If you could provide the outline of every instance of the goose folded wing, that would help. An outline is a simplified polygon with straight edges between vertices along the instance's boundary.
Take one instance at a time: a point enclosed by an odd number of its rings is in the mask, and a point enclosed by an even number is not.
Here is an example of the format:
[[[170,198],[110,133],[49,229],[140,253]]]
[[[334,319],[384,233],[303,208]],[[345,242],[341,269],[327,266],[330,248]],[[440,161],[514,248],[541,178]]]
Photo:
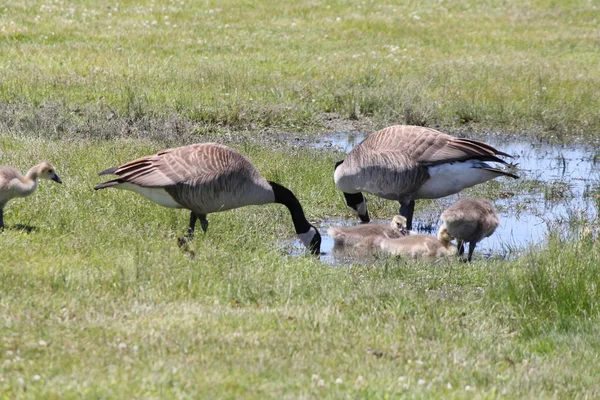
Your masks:
[[[478,159],[482,161],[492,161],[506,164],[498,155],[504,156],[508,155],[481,141],[470,139],[454,137],[430,128],[411,126],[394,126],[382,131],[382,148],[399,151],[408,155],[414,160],[424,165],[434,165],[457,161],[463,161],[471,159]]]
[[[189,147],[166,150],[151,156],[148,156],[129,162],[109,172],[119,176],[120,181],[132,183],[140,186],[153,188],[160,187],[166,187],[184,183],[204,181],[212,179],[218,174],[220,165],[211,160],[210,154],[204,154],[205,152],[196,151],[196,147]]]

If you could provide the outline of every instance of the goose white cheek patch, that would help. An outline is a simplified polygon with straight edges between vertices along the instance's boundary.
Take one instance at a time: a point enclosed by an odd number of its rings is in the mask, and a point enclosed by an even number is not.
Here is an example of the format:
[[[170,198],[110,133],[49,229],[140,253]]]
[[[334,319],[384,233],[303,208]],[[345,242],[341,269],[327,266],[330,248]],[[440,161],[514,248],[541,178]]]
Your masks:
[[[305,247],[309,247],[313,239],[316,234],[316,229],[311,227],[307,232],[297,234],[300,239],[304,245]]]

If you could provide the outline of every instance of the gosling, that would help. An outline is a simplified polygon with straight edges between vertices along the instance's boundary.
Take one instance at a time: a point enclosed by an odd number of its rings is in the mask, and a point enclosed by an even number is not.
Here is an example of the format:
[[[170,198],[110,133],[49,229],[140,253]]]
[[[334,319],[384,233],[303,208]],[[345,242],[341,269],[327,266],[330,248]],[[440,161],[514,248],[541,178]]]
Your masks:
[[[18,197],[26,197],[32,194],[38,188],[38,178],[52,180],[58,183],[62,183],[53,166],[48,162],[43,162],[36,165],[29,170],[25,176],[22,176],[20,172],[14,168],[6,166],[0,166],[0,230],[4,229],[3,211],[8,202],[12,199]]]
[[[334,246],[371,246],[376,238],[398,238],[410,234],[406,229],[406,218],[397,214],[392,219],[390,225],[383,225],[370,223],[347,227],[332,227],[328,229],[328,233],[334,240]]]
[[[383,252],[391,255],[425,259],[436,259],[453,255],[458,250],[450,243],[452,238],[445,227],[441,227],[438,232],[437,237],[421,234],[413,234],[399,238],[389,239],[381,238],[376,240],[375,245]]]
[[[469,248],[467,261],[471,261],[476,244],[485,238],[491,236],[499,225],[499,218],[492,204],[489,200],[481,198],[466,198],[458,201],[443,212],[440,217],[443,222],[443,226],[451,236],[457,240],[458,252],[458,256],[462,258],[464,253],[465,242],[469,242]]]

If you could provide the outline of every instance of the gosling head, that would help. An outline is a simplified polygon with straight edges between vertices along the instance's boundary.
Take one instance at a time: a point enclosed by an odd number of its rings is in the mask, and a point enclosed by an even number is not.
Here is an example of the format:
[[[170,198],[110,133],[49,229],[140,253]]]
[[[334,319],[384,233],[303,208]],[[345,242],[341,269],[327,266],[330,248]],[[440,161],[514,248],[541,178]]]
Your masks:
[[[56,171],[54,167],[51,163],[47,162],[43,162],[34,167],[37,173],[37,177],[41,179],[46,179],[54,181],[58,183],[63,183],[59,177],[56,173]]]
[[[445,225],[443,225],[439,228],[438,232],[437,237],[440,242],[447,248],[450,243],[450,242],[453,238],[449,233]]]
[[[409,233],[406,229],[406,225],[407,221],[405,217],[400,215],[395,215],[392,219],[391,224],[392,228],[396,229],[400,231],[405,234]]]

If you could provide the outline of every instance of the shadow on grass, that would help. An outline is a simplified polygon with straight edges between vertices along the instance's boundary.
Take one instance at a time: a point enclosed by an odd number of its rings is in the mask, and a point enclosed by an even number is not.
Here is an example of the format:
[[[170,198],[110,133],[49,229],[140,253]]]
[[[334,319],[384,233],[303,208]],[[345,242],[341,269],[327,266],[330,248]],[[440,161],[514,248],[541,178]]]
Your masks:
[[[35,226],[26,225],[22,224],[16,224],[12,226],[5,226],[4,228],[5,230],[24,231],[29,234],[38,230],[39,229]]]

